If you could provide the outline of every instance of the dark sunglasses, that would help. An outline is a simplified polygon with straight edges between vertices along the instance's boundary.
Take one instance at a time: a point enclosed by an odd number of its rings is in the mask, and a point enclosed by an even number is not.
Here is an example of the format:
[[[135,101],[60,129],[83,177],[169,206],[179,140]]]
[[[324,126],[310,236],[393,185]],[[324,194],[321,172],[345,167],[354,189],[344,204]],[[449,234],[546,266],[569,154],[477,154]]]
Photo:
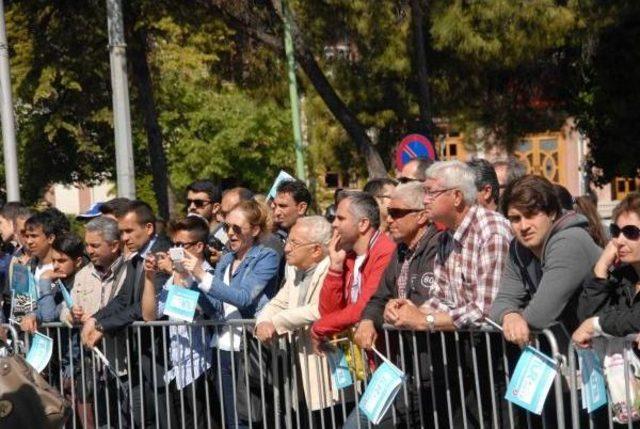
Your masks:
[[[413,209],[393,208],[387,208],[387,212],[389,216],[393,219],[399,219],[411,213],[420,212],[423,210],[421,209]]]
[[[225,232],[228,234],[231,229],[235,235],[240,235],[242,234],[242,230],[240,226],[232,224],[224,223],[223,222],[222,226]]]
[[[188,248],[198,243],[200,241],[194,241],[190,242],[171,242],[171,245],[175,247],[179,247]]]
[[[401,177],[397,178],[397,181],[402,184],[406,184],[407,183],[419,181],[419,180],[412,178],[404,177]]]
[[[187,199],[187,207],[190,207],[192,203],[196,208],[202,208],[204,205],[212,203],[213,202],[209,200],[195,199]]]
[[[628,239],[634,241],[640,239],[640,229],[636,226],[632,225],[628,225],[621,228],[613,222],[609,227],[610,233],[613,238],[618,238],[621,233]]]

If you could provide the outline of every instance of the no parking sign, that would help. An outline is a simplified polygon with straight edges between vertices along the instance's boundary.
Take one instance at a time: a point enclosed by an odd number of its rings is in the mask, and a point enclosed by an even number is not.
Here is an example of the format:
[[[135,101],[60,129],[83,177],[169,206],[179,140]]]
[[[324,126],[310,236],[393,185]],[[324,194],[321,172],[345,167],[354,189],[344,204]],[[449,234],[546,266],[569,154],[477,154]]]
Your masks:
[[[425,136],[418,134],[410,134],[403,138],[396,150],[396,169],[401,171],[405,164],[411,160],[417,158],[430,159],[435,160],[435,152],[433,144]]]

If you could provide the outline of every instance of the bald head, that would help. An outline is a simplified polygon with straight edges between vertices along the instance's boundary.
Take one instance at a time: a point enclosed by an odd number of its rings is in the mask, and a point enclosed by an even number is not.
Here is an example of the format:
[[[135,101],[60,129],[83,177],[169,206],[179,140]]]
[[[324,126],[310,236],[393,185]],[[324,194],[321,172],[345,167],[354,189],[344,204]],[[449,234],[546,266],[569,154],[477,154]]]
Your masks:
[[[224,222],[227,214],[241,202],[251,200],[253,199],[253,193],[249,189],[241,187],[237,187],[228,190],[224,192],[222,197],[220,209],[218,213],[217,220],[220,222]]]

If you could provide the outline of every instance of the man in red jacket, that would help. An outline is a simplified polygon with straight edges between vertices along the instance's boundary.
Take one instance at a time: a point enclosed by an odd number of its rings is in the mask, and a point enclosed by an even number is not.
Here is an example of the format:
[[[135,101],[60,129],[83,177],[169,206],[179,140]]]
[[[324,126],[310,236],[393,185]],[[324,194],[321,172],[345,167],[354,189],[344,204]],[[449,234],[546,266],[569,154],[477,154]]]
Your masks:
[[[320,294],[319,309],[321,317],[312,325],[312,334],[314,349],[319,352],[321,343],[333,335],[343,331],[360,321],[365,306],[377,289],[383,274],[395,249],[393,241],[378,231],[380,222],[379,211],[376,201],[370,194],[358,191],[348,191],[341,194],[333,224],[334,231],[332,240],[329,246],[330,268],[325,280]]]

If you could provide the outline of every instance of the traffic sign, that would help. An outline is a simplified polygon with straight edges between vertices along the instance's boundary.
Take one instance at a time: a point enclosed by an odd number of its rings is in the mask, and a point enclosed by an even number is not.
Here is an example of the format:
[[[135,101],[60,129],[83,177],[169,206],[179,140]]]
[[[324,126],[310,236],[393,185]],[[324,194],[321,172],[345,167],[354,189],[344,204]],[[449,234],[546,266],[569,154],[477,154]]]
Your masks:
[[[403,138],[396,149],[396,166],[397,170],[401,170],[410,160],[417,158],[430,159],[435,160],[435,151],[434,146],[429,139],[422,135],[418,134],[410,134]]]

